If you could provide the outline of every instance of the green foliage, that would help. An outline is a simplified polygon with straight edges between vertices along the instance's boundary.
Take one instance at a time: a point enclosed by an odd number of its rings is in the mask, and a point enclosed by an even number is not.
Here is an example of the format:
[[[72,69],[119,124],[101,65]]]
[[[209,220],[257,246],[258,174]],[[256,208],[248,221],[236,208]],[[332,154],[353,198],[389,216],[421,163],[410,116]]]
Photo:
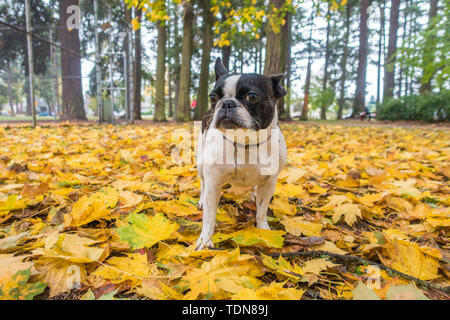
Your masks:
[[[390,99],[384,102],[380,109],[378,116],[378,119],[395,121],[402,120],[417,120],[430,122],[435,121],[446,121],[450,120],[450,90],[446,90],[439,94],[414,95],[398,98],[400,99]]]
[[[32,300],[37,295],[41,294],[46,288],[46,284],[40,282],[32,283],[29,282],[31,275],[30,269],[19,271],[10,279],[1,279],[5,280],[0,286],[0,300]]]
[[[437,14],[431,19],[427,28],[423,28],[418,34],[413,34],[404,41],[402,46],[398,49],[396,58],[407,75],[417,79],[422,83],[431,82],[432,88],[445,88],[450,78],[450,67],[448,63],[448,54],[450,47],[450,40],[448,18],[450,11],[450,2],[445,1],[442,10],[438,10]]]
[[[323,108],[329,109],[329,107],[333,104],[334,100],[335,94],[333,89],[329,87],[324,90],[322,87],[321,78],[317,77],[314,77],[311,87],[310,101],[312,110],[315,110]]]

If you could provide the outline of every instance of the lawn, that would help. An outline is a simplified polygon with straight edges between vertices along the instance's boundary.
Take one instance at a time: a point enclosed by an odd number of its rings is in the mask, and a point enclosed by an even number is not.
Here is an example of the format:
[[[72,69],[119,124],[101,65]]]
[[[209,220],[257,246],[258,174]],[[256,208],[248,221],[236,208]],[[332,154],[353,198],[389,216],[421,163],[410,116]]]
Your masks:
[[[95,124],[77,126],[56,124],[32,129],[18,126],[0,127],[0,281],[0,298],[59,299],[348,299],[356,298],[389,299],[408,297],[419,299],[447,299],[450,285],[448,232],[450,225],[449,199],[450,157],[450,134],[448,130],[399,127],[282,124],[288,146],[288,164],[281,174],[269,211],[271,231],[254,229],[255,208],[250,189],[226,185],[220,202],[214,239],[216,250],[194,251],[194,244],[200,232],[202,212],[196,209],[200,186],[194,163],[175,164],[171,158],[172,147],[171,135],[176,128],[192,129],[187,125],[147,125],[99,126]]]

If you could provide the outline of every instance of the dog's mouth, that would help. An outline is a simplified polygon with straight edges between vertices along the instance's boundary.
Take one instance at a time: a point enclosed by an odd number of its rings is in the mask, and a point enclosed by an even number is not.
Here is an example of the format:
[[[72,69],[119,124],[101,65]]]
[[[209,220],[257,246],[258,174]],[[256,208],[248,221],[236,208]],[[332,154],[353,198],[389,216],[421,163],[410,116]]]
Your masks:
[[[234,112],[230,112],[224,113],[220,112],[218,115],[218,118],[216,122],[216,127],[219,129],[245,129],[249,128],[249,123],[250,121],[244,119],[235,113]]]
[[[218,121],[218,127],[224,129],[234,129],[245,128],[244,121],[243,121],[240,119],[232,118],[228,117],[224,117],[224,118]]]

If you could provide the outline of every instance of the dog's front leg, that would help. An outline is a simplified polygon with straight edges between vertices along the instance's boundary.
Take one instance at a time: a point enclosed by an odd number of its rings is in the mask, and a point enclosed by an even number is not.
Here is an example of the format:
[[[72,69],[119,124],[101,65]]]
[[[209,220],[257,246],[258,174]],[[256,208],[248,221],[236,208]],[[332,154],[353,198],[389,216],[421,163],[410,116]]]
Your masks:
[[[221,187],[219,184],[215,184],[205,180],[204,182],[203,199],[203,224],[201,233],[196,246],[196,250],[199,250],[205,247],[205,246],[210,247],[212,246],[212,237],[214,233],[215,224],[216,220],[216,215],[220,194]]]
[[[262,184],[257,186],[256,191],[256,203],[257,207],[256,220],[256,224],[257,228],[270,230],[270,227],[267,221],[267,212],[270,201],[275,190],[276,184],[276,176],[274,177],[270,177],[267,181]]]

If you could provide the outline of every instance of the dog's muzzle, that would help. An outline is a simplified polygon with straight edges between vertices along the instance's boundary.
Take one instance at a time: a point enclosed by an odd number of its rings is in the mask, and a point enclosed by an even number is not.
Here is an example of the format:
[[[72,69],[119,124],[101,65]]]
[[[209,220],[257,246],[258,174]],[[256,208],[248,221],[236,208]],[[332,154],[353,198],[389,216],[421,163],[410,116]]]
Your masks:
[[[243,107],[234,99],[227,99],[222,102],[219,110],[217,110],[217,119],[216,123],[218,128],[229,129],[248,128],[248,124],[250,121],[250,119],[244,119],[242,116],[242,112],[238,112]]]

